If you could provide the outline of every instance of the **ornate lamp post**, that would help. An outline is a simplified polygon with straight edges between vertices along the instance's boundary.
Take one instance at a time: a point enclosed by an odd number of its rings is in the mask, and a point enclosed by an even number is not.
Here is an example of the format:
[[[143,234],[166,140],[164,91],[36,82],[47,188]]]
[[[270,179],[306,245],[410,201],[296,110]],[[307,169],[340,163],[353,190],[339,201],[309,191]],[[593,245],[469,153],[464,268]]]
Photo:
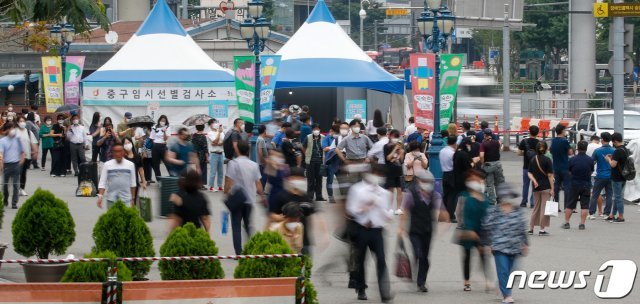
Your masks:
[[[242,22],[240,26],[241,37],[247,41],[249,50],[255,55],[255,80],[254,103],[254,114],[253,135],[250,140],[251,144],[251,158],[255,161],[257,157],[256,150],[256,143],[258,135],[258,127],[260,123],[260,67],[261,63],[260,58],[260,54],[264,49],[266,45],[266,40],[269,36],[271,23],[262,15],[264,6],[264,2],[260,0],[253,0],[247,4],[249,17]]]
[[[440,59],[439,52],[446,47],[448,37],[451,35],[455,22],[455,18],[446,6],[443,6],[441,0],[426,0],[424,10],[417,19],[418,28],[424,40],[425,49],[429,50],[435,54],[436,60],[436,69],[435,73],[436,77],[435,91],[434,130],[432,137],[431,144],[428,152],[430,159],[430,169],[434,175],[438,180],[442,178],[442,171],[439,159],[439,153],[444,146],[444,142],[440,133]]]
[[[361,3],[361,7],[359,12],[360,22],[360,39],[359,44],[360,48],[364,51],[363,44],[364,39],[363,41],[364,29],[363,30],[364,23],[364,19],[366,19],[367,15],[366,11],[364,10],[364,6],[365,2],[368,6],[370,4],[369,0],[361,0],[360,5]]]
[[[59,51],[61,58],[62,81],[63,85],[62,96],[63,102],[65,94],[64,90],[65,72],[66,60],[66,56],[69,50],[70,45],[73,41],[75,33],[73,26],[69,24],[62,25],[54,25],[50,30],[50,35]]]

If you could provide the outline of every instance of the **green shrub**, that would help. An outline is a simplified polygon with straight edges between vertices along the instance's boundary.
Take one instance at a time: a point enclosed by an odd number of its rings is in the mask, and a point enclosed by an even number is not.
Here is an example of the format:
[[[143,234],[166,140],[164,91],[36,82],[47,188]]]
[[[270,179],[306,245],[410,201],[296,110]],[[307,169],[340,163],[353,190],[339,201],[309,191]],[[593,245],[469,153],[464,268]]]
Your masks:
[[[243,259],[239,261],[234,273],[234,278],[258,278],[281,277],[300,277],[300,258],[273,258],[271,259]],[[268,232],[257,233],[248,241],[243,250],[243,255],[280,254],[292,254],[294,253],[283,238],[277,232]],[[318,303],[317,298],[317,294],[313,285],[310,280],[312,264],[309,258],[305,256],[305,281],[306,303],[313,304]],[[299,293],[300,287],[298,282],[296,290],[296,302],[299,303]]]
[[[104,214],[99,218],[93,230],[93,238],[95,242],[95,247],[93,251],[99,252],[106,251],[110,251],[119,257],[149,257],[155,254],[152,241],[152,237],[149,229],[139,214],[137,209],[125,206],[122,202],[117,202]],[[133,280],[143,280],[148,273],[152,262],[124,262],[132,272]]]
[[[47,259],[50,254],[60,255],[64,254],[66,250],[75,240],[75,224],[73,219],[65,202],[54,196],[51,192],[38,188],[34,194],[28,199],[18,211],[12,225],[13,243],[14,250],[18,253],[26,257],[36,256],[41,259]]]
[[[164,257],[187,256],[209,256],[218,254],[218,249],[214,241],[212,240],[204,229],[197,229],[193,223],[188,223],[183,227],[179,227],[172,232],[160,248],[160,255]],[[225,275],[219,260],[201,260],[197,261],[160,261],[159,266],[162,280],[178,280],[219,279],[224,278]]]
[[[62,282],[106,282],[108,278],[107,272],[110,263],[105,261],[106,262],[78,262],[70,264],[61,281]],[[123,262],[117,262],[117,271],[118,281],[132,281],[132,275],[131,270],[129,270]],[[84,258],[107,258],[113,261],[118,257],[115,254],[109,251],[104,251],[106,252],[90,253],[85,255]]]

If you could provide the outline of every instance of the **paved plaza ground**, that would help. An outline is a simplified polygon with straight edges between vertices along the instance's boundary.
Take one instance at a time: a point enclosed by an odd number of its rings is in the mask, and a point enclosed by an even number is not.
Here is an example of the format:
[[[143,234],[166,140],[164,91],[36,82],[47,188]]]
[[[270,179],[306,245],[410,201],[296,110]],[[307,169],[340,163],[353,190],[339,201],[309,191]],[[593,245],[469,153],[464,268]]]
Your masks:
[[[586,289],[577,290],[573,289],[514,290],[514,297],[518,303],[593,303],[606,301],[596,297],[593,291],[597,274],[610,275],[611,270],[599,273],[598,269],[606,260],[619,259],[631,260],[640,266],[640,213],[637,206],[627,203],[625,216],[628,222],[621,224],[612,224],[599,220],[587,221],[586,231],[577,230],[578,218],[577,214],[572,217],[572,230],[560,230],[562,219],[552,218],[549,237],[530,236],[530,255],[520,260],[519,268],[529,272],[537,270],[554,271],[591,271]],[[485,292],[477,256],[472,261],[473,292],[462,292],[461,248],[451,242],[454,227],[447,224],[439,224],[437,235],[432,242],[431,263],[428,279],[429,294],[416,293],[414,284],[401,281],[392,275],[392,291],[396,294],[395,303],[415,303],[419,302],[444,303],[500,303],[495,292]],[[366,303],[357,300],[354,291],[347,288],[346,264],[344,263],[345,245],[330,235],[339,225],[340,218],[336,205],[321,203],[323,217],[330,232],[328,236],[317,236],[317,245],[314,251],[314,272],[313,279],[319,294],[320,303]],[[99,216],[106,211],[96,208],[96,198],[75,198],[76,181],[75,177],[51,178],[46,172],[29,169],[27,191],[30,195],[39,187],[49,190],[67,202],[75,220],[76,226],[76,242],[66,251],[79,257],[90,251],[93,244],[91,232]],[[213,219],[212,236],[220,249],[220,255],[233,254],[231,234],[222,235],[220,229],[220,214],[224,209],[221,193],[208,193]],[[503,156],[506,180],[521,189],[521,159],[511,152],[505,152]],[[168,221],[156,217],[149,225],[153,237],[156,255],[168,234]],[[398,217],[386,230],[387,263],[391,274],[395,270],[393,265]],[[21,266],[14,264],[3,264],[0,270],[0,281],[23,282],[24,278]],[[379,299],[375,277],[375,266],[369,255],[367,269],[369,303],[377,303]],[[5,209],[4,228],[0,232],[0,242],[11,243],[11,224],[15,215],[15,210]],[[265,221],[265,210],[258,206],[253,213],[254,229],[263,229]],[[640,283],[636,283],[632,293],[623,299],[610,301],[617,303],[636,303],[640,295]],[[154,199],[153,212],[157,215],[159,208],[159,187],[154,183],[149,192]],[[221,261],[228,278],[232,276],[236,261]],[[153,265],[149,278],[153,280],[160,279],[157,263]],[[11,244],[5,255],[6,259],[22,258],[12,250]],[[491,262],[491,273],[495,280],[495,270]],[[21,204],[27,198],[21,197]],[[316,271],[322,267],[323,271]]]

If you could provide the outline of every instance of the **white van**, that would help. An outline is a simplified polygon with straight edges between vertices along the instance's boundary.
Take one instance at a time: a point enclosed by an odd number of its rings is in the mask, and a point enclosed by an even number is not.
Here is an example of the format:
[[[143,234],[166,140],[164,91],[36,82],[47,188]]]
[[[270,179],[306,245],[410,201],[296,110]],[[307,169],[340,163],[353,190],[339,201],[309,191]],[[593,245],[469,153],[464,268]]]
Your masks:
[[[599,136],[604,132],[614,133],[614,110],[598,110],[596,111],[587,111],[582,113],[576,124],[576,130],[578,135],[578,139],[589,141],[591,136],[595,134]],[[640,139],[640,112],[632,111],[624,111],[624,141],[626,143],[634,139]]]

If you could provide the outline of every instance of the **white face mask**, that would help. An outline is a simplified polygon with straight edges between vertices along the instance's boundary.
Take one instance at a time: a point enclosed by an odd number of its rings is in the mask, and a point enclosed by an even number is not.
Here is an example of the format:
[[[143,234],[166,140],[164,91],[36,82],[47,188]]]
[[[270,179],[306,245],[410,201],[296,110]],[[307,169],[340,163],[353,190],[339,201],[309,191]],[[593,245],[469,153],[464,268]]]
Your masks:
[[[424,182],[420,182],[419,185],[420,189],[421,189],[425,192],[429,193],[433,191],[434,189],[434,184],[432,183]]]
[[[243,124],[239,126],[241,131],[244,131],[245,129],[245,124]]]
[[[296,179],[294,180],[290,180],[289,183],[293,191],[294,190],[300,191],[302,192],[306,192],[307,190],[307,182],[304,180],[300,180]]]
[[[13,108],[12,107],[8,107],[8,111],[11,112],[13,111]]]
[[[52,125],[52,121],[47,121],[44,123],[48,126],[51,126]]]
[[[393,138],[389,140],[391,141],[390,142],[394,144],[398,143],[399,142],[399,138]]]
[[[301,223],[297,222],[288,222],[284,224],[288,231],[295,231],[295,230],[299,225]]]
[[[19,122],[18,125],[21,129],[24,129],[26,126],[26,122]]]
[[[125,144],[123,146],[124,150],[129,151],[131,151],[133,147],[134,146],[130,143]]]
[[[64,120],[58,120],[58,123],[62,125],[64,122]]]
[[[163,121],[162,121],[158,124],[162,127],[163,127],[167,124]]]
[[[484,193],[485,191],[485,185],[486,184],[475,181],[470,181],[465,183],[468,189],[479,193]]]
[[[79,120],[73,120],[73,124],[76,125],[80,124],[79,123]]]
[[[314,136],[319,136],[320,135],[320,131],[318,130],[314,130],[313,133]]]
[[[353,133],[357,134],[358,133],[360,132],[360,127],[353,127],[352,129]]]
[[[17,132],[17,131],[16,129],[12,129],[9,133],[9,137],[13,137],[12,138],[16,136]]]
[[[363,179],[368,183],[374,185],[382,185],[385,181],[385,177],[375,175],[375,174],[368,173],[363,176]]]
[[[349,131],[345,129],[340,129],[340,134],[343,136],[347,136]]]
[[[284,158],[280,157],[274,157],[273,160],[277,165],[281,165],[285,163],[285,162]]]
[[[7,118],[8,121],[13,121],[13,116],[10,116],[8,117]]]

